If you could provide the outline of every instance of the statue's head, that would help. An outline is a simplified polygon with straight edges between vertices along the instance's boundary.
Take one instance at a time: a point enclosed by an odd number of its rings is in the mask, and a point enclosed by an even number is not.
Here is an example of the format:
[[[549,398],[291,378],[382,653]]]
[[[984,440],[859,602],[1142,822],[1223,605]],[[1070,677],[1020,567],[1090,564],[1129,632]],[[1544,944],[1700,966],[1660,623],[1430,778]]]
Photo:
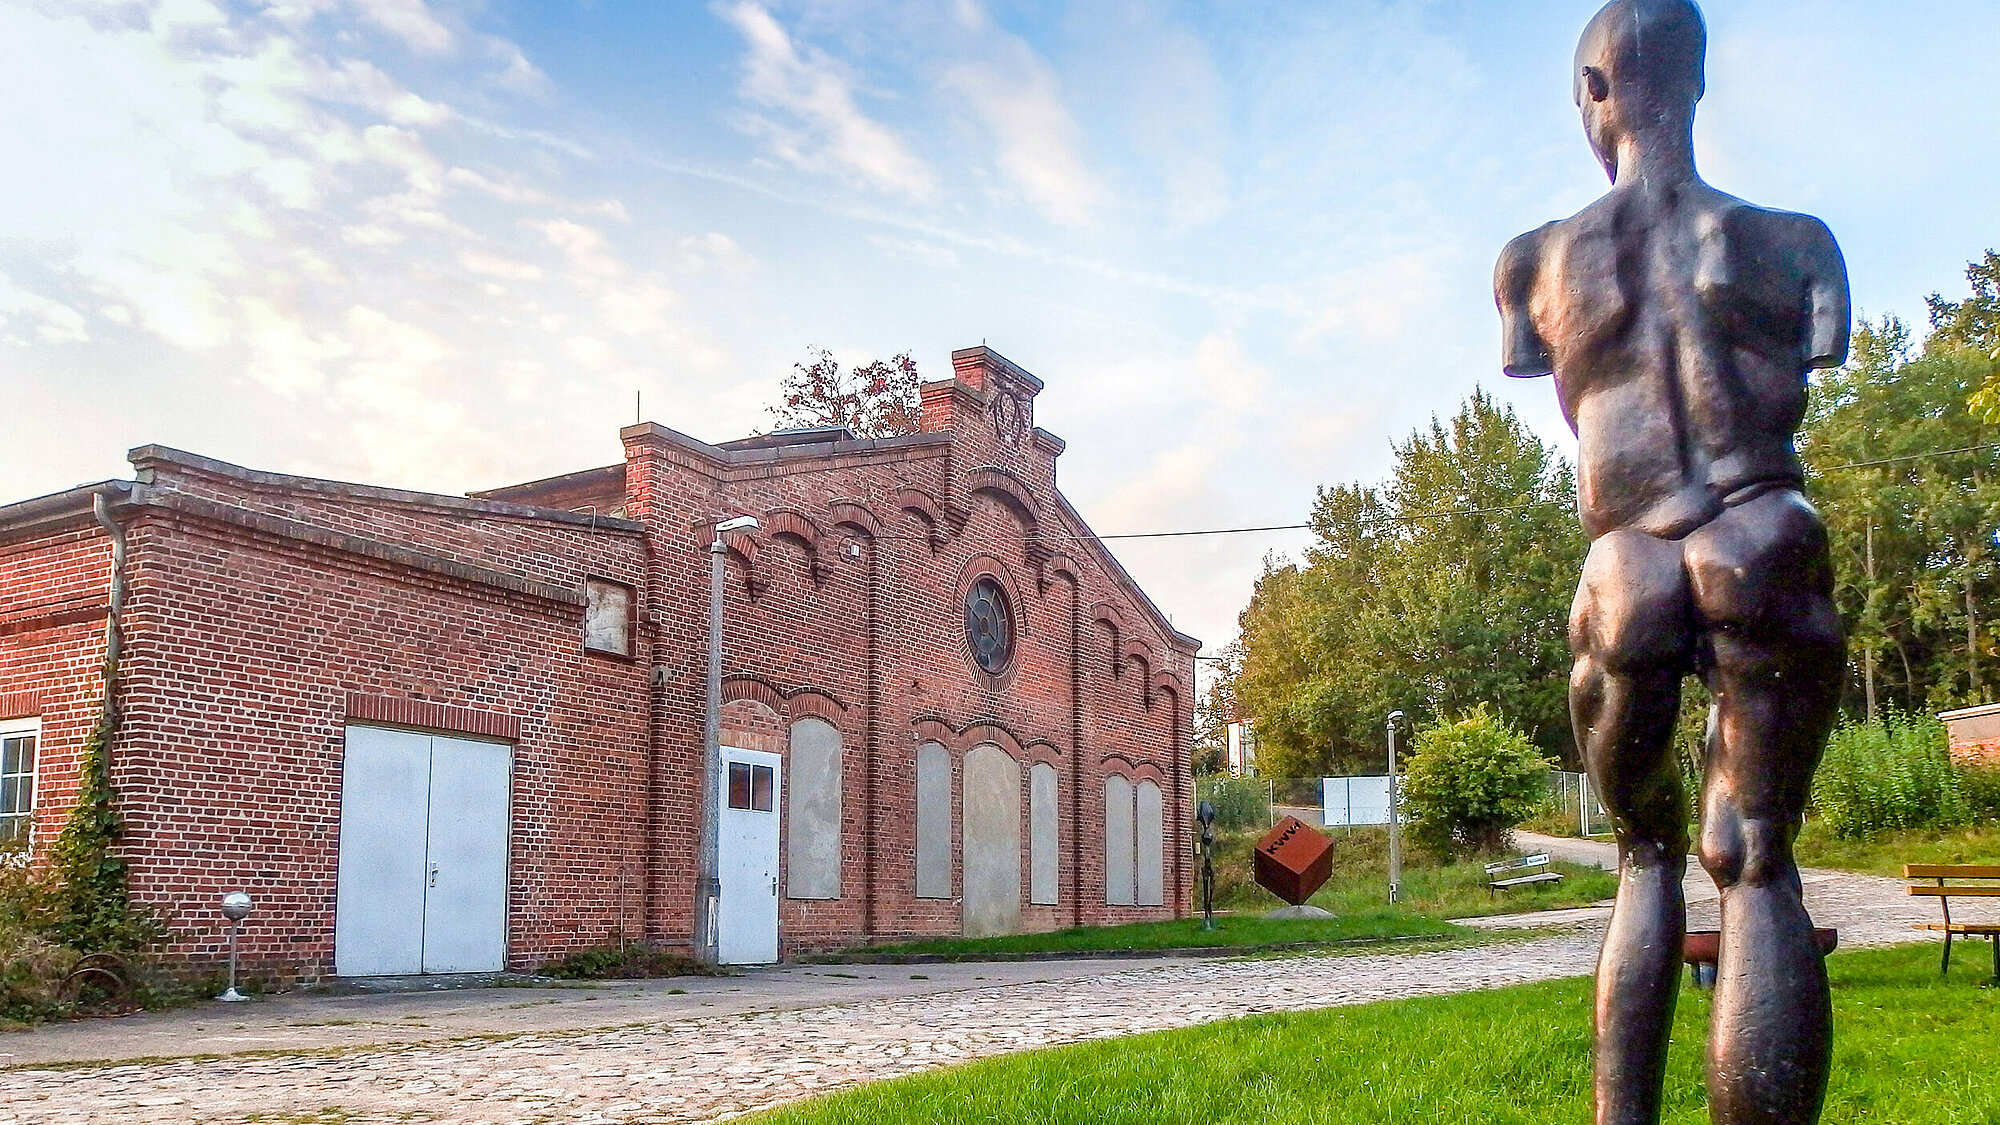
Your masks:
[[[1584,30],[1575,55],[1575,95],[1591,145],[1609,174],[1616,176],[1615,151],[1620,140],[1633,134],[1664,128],[1686,133],[1705,88],[1704,64],[1706,32],[1702,14],[1693,0],[1613,0],[1598,12]]]

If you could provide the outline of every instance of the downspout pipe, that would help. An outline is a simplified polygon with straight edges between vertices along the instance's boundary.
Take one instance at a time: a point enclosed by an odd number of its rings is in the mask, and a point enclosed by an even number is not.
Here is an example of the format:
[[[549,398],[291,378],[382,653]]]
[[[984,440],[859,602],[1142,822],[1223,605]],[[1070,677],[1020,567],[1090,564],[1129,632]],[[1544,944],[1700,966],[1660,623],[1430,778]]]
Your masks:
[[[124,530],[111,515],[111,509],[106,491],[100,490],[92,494],[92,512],[98,524],[104,528],[110,541],[112,556],[109,595],[109,609],[106,626],[106,665],[114,669],[120,658],[122,647],[122,613],[126,591],[125,573],[127,546]]]
[[[92,493],[92,512],[96,521],[105,531],[110,542],[112,558],[105,637],[104,692],[100,721],[107,731],[103,752],[107,775],[110,769],[112,752],[108,732],[115,722],[116,710],[115,694],[117,669],[122,653],[122,617],[126,594],[126,573],[127,543],[124,529],[112,516],[109,495],[111,487],[104,487]]]

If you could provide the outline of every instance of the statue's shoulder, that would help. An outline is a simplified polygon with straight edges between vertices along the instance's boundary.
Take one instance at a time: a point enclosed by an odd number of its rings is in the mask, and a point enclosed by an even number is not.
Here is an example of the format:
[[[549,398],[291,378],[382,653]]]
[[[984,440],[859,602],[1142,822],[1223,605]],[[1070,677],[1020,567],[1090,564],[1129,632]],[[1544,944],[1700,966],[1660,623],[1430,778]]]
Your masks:
[[[1775,254],[1792,258],[1808,265],[1839,260],[1838,247],[1830,230],[1823,221],[1811,215],[1757,205],[1718,191],[1708,209],[1711,224],[1740,252],[1746,251],[1762,258]]]
[[[1505,245],[1496,264],[1494,277],[1496,294],[1505,302],[1510,295],[1523,302],[1550,259],[1552,249],[1565,241],[1563,227],[1574,220],[1557,220],[1515,237]]]
[[[1497,272],[1504,275],[1525,271],[1532,273],[1539,267],[1552,245],[1561,241],[1563,234],[1562,228],[1574,219],[1552,221],[1515,237],[1506,244],[1501,253]]]

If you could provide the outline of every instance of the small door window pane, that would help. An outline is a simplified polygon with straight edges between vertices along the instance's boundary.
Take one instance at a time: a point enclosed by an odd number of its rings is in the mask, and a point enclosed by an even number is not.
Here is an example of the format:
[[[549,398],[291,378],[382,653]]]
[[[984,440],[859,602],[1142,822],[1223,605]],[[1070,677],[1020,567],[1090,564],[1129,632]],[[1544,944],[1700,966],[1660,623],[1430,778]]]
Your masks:
[[[728,807],[735,809],[750,809],[752,805],[751,767],[747,763],[731,762],[728,766]]]
[[[752,768],[752,787],[751,808],[756,811],[772,811],[773,805],[775,771],[772,767],[759,765]]]

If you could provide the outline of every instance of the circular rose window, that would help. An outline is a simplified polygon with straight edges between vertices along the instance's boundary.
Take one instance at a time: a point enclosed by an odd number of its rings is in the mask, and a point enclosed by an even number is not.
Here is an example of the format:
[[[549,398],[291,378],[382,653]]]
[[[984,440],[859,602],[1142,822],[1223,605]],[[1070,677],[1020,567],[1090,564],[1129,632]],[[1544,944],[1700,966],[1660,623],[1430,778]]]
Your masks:
[[[1005,589],[993,577],[982,577],[975,582],[967,593],[965,606],[967,643],[974,660],[980,669],[991,675],[999,675],[1007,669],[1013,654],[1014,634],[1011,610]]]

